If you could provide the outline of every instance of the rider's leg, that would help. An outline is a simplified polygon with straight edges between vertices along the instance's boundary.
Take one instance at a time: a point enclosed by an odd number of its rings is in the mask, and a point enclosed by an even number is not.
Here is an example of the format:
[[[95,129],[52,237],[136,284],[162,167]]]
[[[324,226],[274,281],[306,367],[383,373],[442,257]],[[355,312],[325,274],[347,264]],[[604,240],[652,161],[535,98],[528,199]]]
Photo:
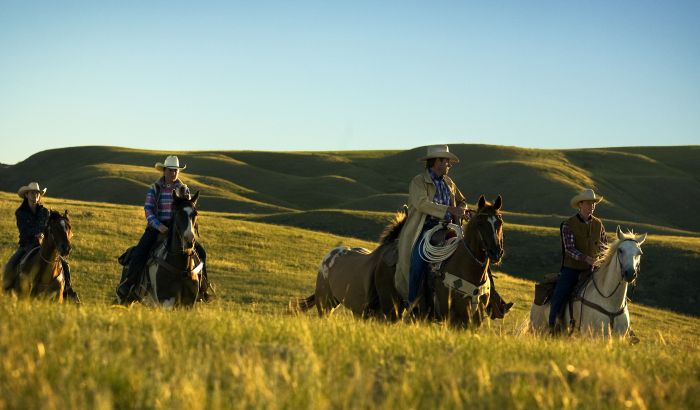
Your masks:
[[[206,258],[207,257],[206,252],[201,243],[195,241],[195,250],[197,254],[201,260],[203,264],[202,275],[202,282],[200,288],[200,298],[206,302],[212,297],[208,292],[210,285],[208,278]]]
[[[24,255],[26,255],[27,251],[24,247],[19,247],[16,251],[10,258],[4,267],[3,272],[3,290],[8,291],[14,288],[18,275],[18,267],[19,263]]]
[[[489,265],[487,272],[490,283],[491,292],[489,304],[491,309],[491,319],[500,319],[504,318],[505,314],[512,308],[513,302],[506,303],[502,298],[495,288],[495,284],[491,270]]]
[[[421,236],[414,246],[411,255],[409,275],[409,284],[408,301],[409,305],[415,302],[419,294],[422,285],[425,278],[428,267],[428,263],[421,258],[420,253],[420,248],[421,250],[423,240]]]
[[[63,295],[64,299],[67,298],[73,299],[76,303],[80,302],[79,296],[72,287],[72,283],[71,276],[70,266],[67,260],[63,258],[59,258],[62,266],[64,279],[64,290]]]
[[[122,280],[117,289],[117,293],[120,298],[126,297],[131,287],[136,283],[138,276],[144,268],[147,261],[148,255],[151,249],[157,240],[159,233],[157,230],[148,226],[135,248],[132,250],[131,259],[129,264],[127,276]]]
[[[569,297],[578,280],[580,271],[566,267],[562,267],[560,274],[555,287],[550,306],[549,323],[550,329],[555,326],[557,316]]]

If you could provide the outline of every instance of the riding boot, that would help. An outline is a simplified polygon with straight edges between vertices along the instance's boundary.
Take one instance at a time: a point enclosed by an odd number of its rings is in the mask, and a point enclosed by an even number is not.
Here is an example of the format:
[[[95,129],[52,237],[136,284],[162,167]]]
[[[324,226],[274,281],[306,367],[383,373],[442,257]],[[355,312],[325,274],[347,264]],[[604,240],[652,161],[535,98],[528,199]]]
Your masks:
[[[490,282],[491,288],[491,292],[489,305],[487,308],[491,319],[504,319],[506,312],[507,314],[514,304],[513,302],[506,303],[501,297],[499,293],[495,290],[495,285],[491,271],[489,267],[488,271],[488,275]]]
[[[132,281],[128,272],[128,267],[124,267],[122,274],[122,277],[116,290],[117,300],[118,303],[126,303],[132,288]]]
[[[206,266],[206,262],[203,267],[202,274],[202,279],[200,287],[199,295],[199,299],[206,303],[207,303],[213,300],[213,295],[209,293],[209,289],[212,287],[208,279],[207,271]]]
[[[78,304],[80,303],[80,299],[76,291],[72,287],[70,267],[68,263],[65,259],[61,258],[61,263],[63,271],[64,280],[64,284],[63,299],[71,299],[74,303]]]

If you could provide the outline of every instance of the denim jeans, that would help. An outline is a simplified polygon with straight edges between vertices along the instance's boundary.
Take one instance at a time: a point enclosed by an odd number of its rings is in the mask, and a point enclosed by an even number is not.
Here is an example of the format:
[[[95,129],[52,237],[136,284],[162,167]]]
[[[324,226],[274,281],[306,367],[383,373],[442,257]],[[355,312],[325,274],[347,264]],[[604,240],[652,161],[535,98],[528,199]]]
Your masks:
[[[146,264],[150,251],[158,239],[159,231],[152,227],[148,226],[138,243],[132,252],[131,259],[126,278],[122,278],[122,283],[125,279],[130,284],[134,284]]]
[[[551,301],[550,309],[549,322],[550,325],[554,325],[558,314],[569,298],[578,280],[581,271],[572,268],[562,267],[559,277],[557,281]]]
[[[426,278],[429,267],[429,264],[421,258],[421,251],[423,243],[423,236],[425,232],[433,228],[438,222],[431,219],[426,219],[422,229],[414,246],[411,255],[409,275],[409,282],[408,303],[410,304],[414,302],[419,295],[418,293]]]

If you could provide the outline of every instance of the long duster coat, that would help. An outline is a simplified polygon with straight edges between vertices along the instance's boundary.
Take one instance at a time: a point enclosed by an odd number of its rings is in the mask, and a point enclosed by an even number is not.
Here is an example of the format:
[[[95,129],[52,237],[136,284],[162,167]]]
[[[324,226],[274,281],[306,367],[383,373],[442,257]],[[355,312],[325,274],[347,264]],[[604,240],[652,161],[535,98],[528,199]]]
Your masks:
[[[449,206],[434,203],[433,199],[436,193],[436,188],[427,169],[423,173],[416,175],[412,180],[409,186],[408,211],[407,219],[400,233],[398,247],[399,251],[396,272],[394,279],[396,289],[405,301],[408,296],[408,286],[411,254],[428,214],[443,220]],[[450,191],[450,206],[466,206],[466,199],[450,178],[445,174],[444,180]]]

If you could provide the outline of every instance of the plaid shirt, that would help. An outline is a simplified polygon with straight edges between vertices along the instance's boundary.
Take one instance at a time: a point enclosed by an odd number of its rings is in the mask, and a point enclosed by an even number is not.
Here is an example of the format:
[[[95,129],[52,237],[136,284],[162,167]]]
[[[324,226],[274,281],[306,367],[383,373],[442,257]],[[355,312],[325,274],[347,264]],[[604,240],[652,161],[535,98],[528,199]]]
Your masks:
[[[450,191],[442,176],[438,176],[434,173],[432,169],[429,169],[429,174],[436,188],[436,193],[433,199],[433,203],[450,206],[452,201],[452,196]],[[446,212],[445,217],[446,220],[452,219],[452,215],[448,212]]]
[[[564,221],[562,225],[561,234],[565,252],[574,259],[580,261],[585,261],[586,256],[578,250],[575,246],[575,239],[568,222]],[[600,241],[601,245],[607,245],[607,238],[605,230],[603,226],[601,226],[601,234]],[[590,224],[591,219],[590,219],[585,223]],[[579,213],[579,219],[583,220]]]
[[[148,225],[156,229],[163,223],[169,221],[172,217],[173,191],[183,185],[178,178],[173,185],[167,186],[162,176],[161,178],[152,185],[148,190],[144,207],[145,215]],[[160,188],[160,193],[157,202],[155,197],[156,193],[155,188],[156,183]],[[189,189],[185,184],[186,191],[189,195]],[[158,210],[156,209],[156,202]]]

